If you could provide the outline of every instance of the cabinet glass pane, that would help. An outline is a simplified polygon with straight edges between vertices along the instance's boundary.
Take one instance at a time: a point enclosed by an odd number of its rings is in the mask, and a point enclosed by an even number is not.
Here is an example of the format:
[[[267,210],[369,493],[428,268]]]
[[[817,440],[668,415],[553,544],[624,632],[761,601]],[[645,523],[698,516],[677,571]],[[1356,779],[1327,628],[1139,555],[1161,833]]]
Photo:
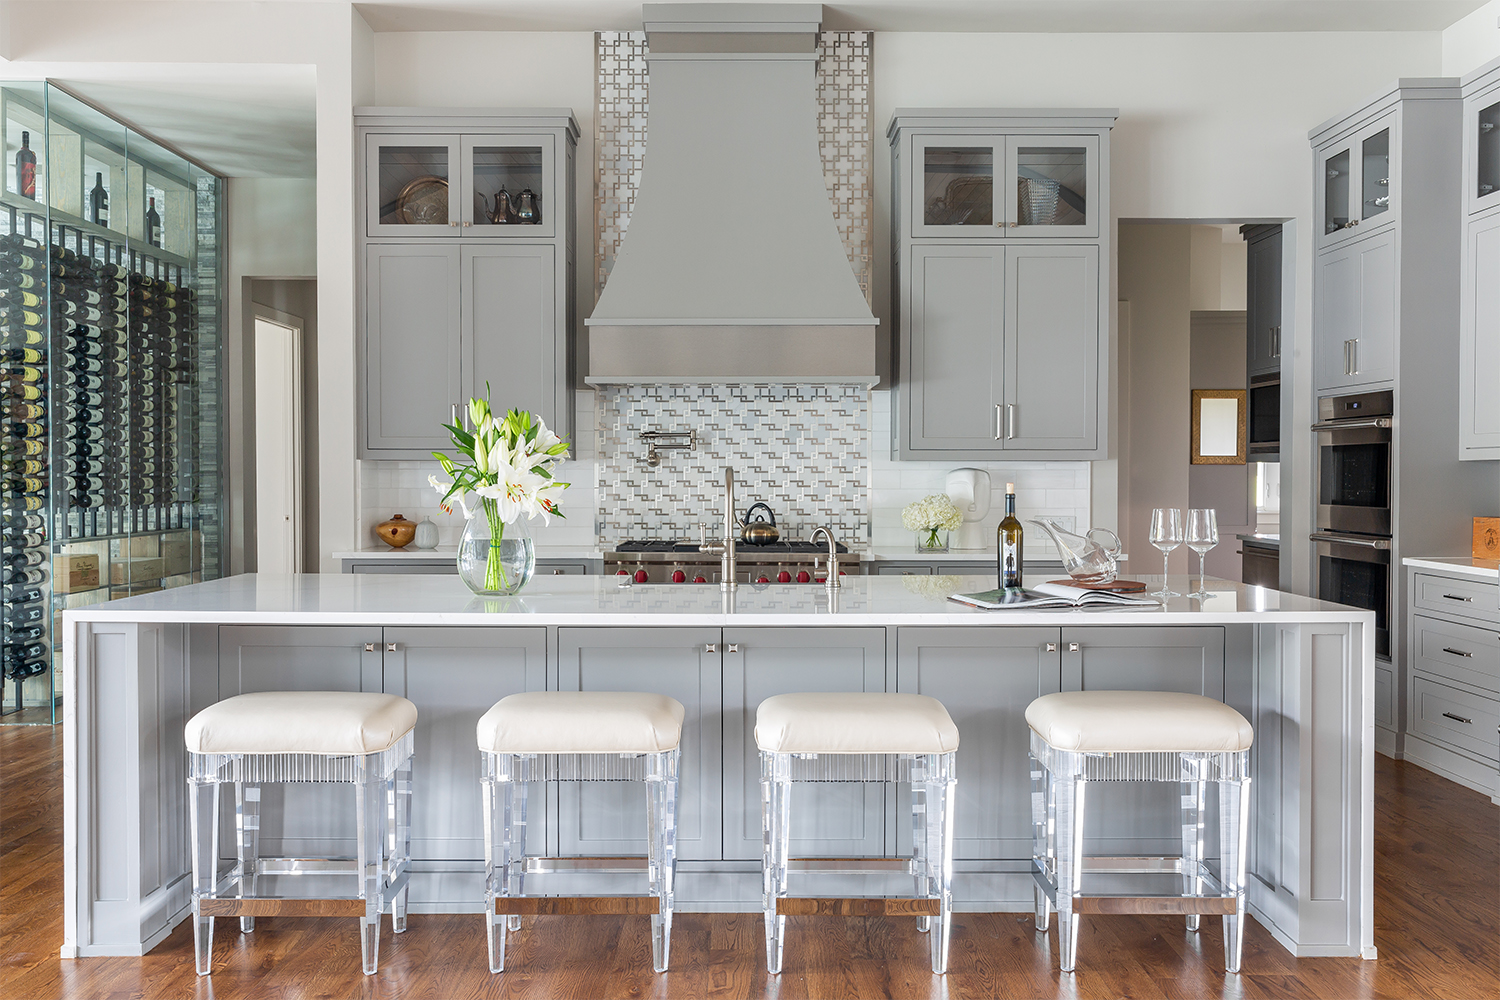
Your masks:
[[[381,225],[447,225],[449,221],[448,202],[450,170],[447,145],[437,146],[380,146],[379,151],[379,212]]]
[[[1043,225],[1085,225],[1087,221],[1087,150],[1081,147],[1021,147],[1017,154],[1018,215],[1017,222],[1020,226]]]
[[[929,147],[924,150],[924,224],[934,226],[993,226],[994,153],[992,147]]]
[[[1390,132],[1387,128],[1364,140],[1362,147],[1362,199],[1361,218],[1368,219],[1389,211],[1389,162]]]
[[[1477,169],[1477,195],[1481,197],[1493,194],[1500,186],[1500,102],[1480,110],[1478,114]]]
[[[541,224],[543,216],[543,150],[535,146],[478,146],[473,152],[474,201],[472,222],[476,225],[512,225]]]
[[[1324,231],[1327,235],[1345,227],[1348,222],[1350,170],[1350,150],[1344,150],[1325,161]]]

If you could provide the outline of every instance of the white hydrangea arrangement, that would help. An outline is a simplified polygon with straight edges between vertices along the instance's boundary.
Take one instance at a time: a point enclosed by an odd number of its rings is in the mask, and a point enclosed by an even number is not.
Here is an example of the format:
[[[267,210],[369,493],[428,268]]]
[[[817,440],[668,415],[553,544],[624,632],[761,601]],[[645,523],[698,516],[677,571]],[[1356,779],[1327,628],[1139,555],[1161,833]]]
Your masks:
[[[947,547],[938,536],[938,532],[957,530],[963,524],[963,514],[946,494],[934,494],[908,504],[902,511],[903,525],[909,530],[920,533],[925,532],[927,537],[919,542],[919,548],[942,549]]]

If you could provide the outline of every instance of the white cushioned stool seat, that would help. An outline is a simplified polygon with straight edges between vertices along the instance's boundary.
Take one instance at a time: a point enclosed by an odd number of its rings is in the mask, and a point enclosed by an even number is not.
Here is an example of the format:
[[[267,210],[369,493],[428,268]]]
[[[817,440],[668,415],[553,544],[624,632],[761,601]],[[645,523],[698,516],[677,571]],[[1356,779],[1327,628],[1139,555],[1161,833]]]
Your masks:
[[[681,703],[664,695],[629,692],[528,692],[506,696],[489,709],[479,720],[476,732],[479,750],[496,753],[572,754],[577,753],[662,753],[679,747],[685,710]]]
[[[418,715],[415,705],[405,698],[379,693],[315,691],[245,693],[213,704],[193,716],[185,726],[186,749],[197,754],[254,754],[299,753],[327,755],[367,755],[387,750],[414,728]]]
[[[755,735],[759,750],[774,753],[880,754],[941,754],[956,751],[959,741],[958,730],[942,703],[932,697],[910,694],[852,692],[848,693],[810,693],[777,695],[762,701],[757,711]]]
[[[1090,753],[1227,753],[1248,750],[1254,741],[1251,724],[1232,707],[1208,697],[1183,693],[1132,691],[1084,691],[1048,694],[1031,702],[1024,714],[1030,729],[1049,745],[1060,750]]]

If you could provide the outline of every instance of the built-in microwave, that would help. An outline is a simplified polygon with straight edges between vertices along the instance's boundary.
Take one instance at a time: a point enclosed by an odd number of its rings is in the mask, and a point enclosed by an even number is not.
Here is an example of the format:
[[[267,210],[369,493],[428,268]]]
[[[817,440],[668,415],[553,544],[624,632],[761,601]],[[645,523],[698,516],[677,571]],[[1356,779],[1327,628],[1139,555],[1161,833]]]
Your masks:
[[[1267,462],[1279,461],[1280,441],[1280,371],[1250,377],[1249,381],[1248,404],[1247,450],[1250,461]]]
[[[1383,391],[1320,398],[1318,408],[1318,421],[1313,428],[1317,436],[1318,488],[1317,528],[1321,532],[1346,533],[1389,538],[1392,530],[1392,434],[1393,392]]]

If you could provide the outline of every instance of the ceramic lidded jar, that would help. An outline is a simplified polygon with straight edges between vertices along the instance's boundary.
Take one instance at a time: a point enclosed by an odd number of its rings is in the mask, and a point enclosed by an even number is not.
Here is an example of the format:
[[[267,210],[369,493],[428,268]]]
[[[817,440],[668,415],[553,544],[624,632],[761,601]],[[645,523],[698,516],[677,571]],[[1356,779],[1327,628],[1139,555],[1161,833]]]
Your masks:
[[[391,519],[383,522],[376,526],[376,534],[384,542],[393,548],[400,549],[412,542],[415,536],[417,527],[416,522],[405,519],[402,514],[398,513],[393,515]]]

